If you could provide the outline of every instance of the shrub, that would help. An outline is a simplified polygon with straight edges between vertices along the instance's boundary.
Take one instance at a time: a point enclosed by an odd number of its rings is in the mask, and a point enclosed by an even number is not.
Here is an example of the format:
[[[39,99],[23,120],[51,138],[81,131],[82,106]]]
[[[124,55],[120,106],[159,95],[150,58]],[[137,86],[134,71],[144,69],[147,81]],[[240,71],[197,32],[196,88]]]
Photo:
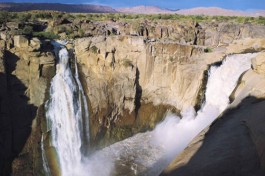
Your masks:
[[[170,56],[169,58],[170,62],[172,62],[176,59],[174,57]]]
[[[207,47],[207,48],[204,49],[204,52],[207,53],[211,53],[212,51],[212,49]]]
[[[21,22],[28,22],[31,17],[31,14],[29,13],[25,13],[23,14],[22,14],[18,16],[18,20]]]
[[[44,39],[59,39],[59,35],[55,34],[51,32],[33,32],[33,36],[36,37],[38,37]]]
[[[4,24],[8,21],[9,17],[9,12],[5,11],[0,11],[0,24]]]
[[[31,26],[25,26],[22,31],[22,34],[27,35],[32,35],[33,31],[33,27]]]
[[[128,67],[133,67],[134,66],[131,60],[127,59],[124,59],[123,62],[123,66],[127,68]]]
[[[84,36],[85,33],[83,29],[79,29],[78,32],[79,37],[84,37]]]
[[[93,46],[89,49],[95,54],[98,52],[98,48],[95,46]]]
[[[259,24],[261,24],[265,25],[265,17],[259,16],[257,20],[258,25]]]
[[[37,13],[32,15],[33,18],[49,19],[53,18],[52,17],[52,14],[49,12],[39,12]]]

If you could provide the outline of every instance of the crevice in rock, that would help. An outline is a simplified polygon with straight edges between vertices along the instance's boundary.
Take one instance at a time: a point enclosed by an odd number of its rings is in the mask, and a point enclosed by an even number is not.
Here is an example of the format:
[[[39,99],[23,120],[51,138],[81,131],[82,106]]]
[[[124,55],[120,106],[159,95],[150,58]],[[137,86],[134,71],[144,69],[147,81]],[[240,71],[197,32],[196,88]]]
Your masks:
[[[36,115],[37,107],[33,105],[28,103],[29,99],[24,93],[27,87],[21,80],[11,73],[16,70],[16,63],[20,58],[14,54],[6,50],[5,55],[5,61],[6,73],[1,73],[7,79],[6,84],[7,82],[6,90],[0,90],[2,95],[3,91],[7,93],[1,98],[1,104],[6,106],[1,107],[1,111],[4,111],[5,113],[0,112],[1,114],[1,126],[4,126],[0,130],[0,166],[0,176],[11,175],[12,161],[17,157],[24,147],[31,133],[31,128],[32,122]]]
[[[134,83],[136,87],[135,99],[134,103],[135,107],[135,118],[137,117],[139,109],[140,109],[141,105],[142,89],[142,88],[139,82],[140,74],[139,70],[136,66],[136,74],[135,83]]]
[[[201,109],[202,106],[205,101],[205,94],[207,86],[208,78],[209,77],[208,73],[211,66],[207,66],[209,67],[205,70],[204,69],[203,75],[202,82],[201,80],[201,85],[199,91],[197,95],[195,106],[195,108],[194,106],[196,112]]]

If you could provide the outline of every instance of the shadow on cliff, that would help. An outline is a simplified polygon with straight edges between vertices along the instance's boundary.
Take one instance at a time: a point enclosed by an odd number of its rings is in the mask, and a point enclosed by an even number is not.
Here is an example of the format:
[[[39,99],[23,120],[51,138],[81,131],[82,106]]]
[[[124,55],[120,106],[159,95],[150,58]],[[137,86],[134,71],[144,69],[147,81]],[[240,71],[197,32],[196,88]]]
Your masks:
[[[16,67],[16,63],[19,59],[17,56],[9,52],[5,52],[5,62],[6,74],[0,72],[0,80],[1,84],[0,91],[0,176],[6,176],[11,175],[12,169],[12,162],[18,155],[22,150],[31,132],[31,128],[32,122],[36,114],[37,107],[29,104],[28,103],[29,98],[25,94],[27,88],[17,77],[12,74]]]
[[[258,99],[254,97],[247,97],[235,108],[228,110],[210,126],[209,131],[203,136],[198,136],[188,148],[176,158],[171,166],[160,175],[164,176],[193,176],[191,175],[201,176],[264,176],[264,170],[265,163],[262,154],[265,150],[265,99]]]
[[[142,89],[142,88],[139,81],[140,77],[140,73],[138,68],[136,68],[136,76],[135,83],[136,89],[135,100],[134,105],[135,103],[135,118],[137,118],[139,110],[141,106]]]

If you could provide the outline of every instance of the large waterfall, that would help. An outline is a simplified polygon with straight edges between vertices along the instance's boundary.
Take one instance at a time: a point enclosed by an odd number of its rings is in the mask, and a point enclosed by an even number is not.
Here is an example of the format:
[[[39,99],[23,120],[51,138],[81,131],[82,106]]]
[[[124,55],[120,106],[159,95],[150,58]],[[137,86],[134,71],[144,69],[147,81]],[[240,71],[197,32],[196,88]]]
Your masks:
[[[67,50],[64,45],[59,43],[55,43],[55,52],[57,56],[58,60],[56,67],[56,74],[52,80],[50,90],[50,98],[46,105],[46,115],[48,127],[51,132],[51,142],[57,153],[61,172],[63,176],[78,176],[82,166],[82,149],[81,149],[83,141],[88,141],[89,135],[88,113],[86,100],[84,94],[83,90],[78,77],[77,66],[76,67],[76,72],[74,77],[69,66],[69,55]]]
[[[228,56],[220,66],[213,66],[209,69],[207,86],[205,94],[205,101],[200,110],[196,113],[193,107],[183,110],[180,117],[173,114],[168,114],[164,121],[157,125],[153,131],[141,133],[96,152],[88,157],[85,157],[81,148],[83,139],[88,137],[83,134],[89,134],[88,123],[83,121],[84,117],[88,118],[88,112],[82,87],[77,72],[74,78],[68,65],[69,56],[67,50],[61,45],[58,50],[59,61],[57,65],[57,72],[51,83],[50,99],[46,105],[47,111],[46,115],[52,132],[52,143],[58,154],[62,176],[97,176],[95,175],[106,176],[117,175],[121,176],[142,175],[153,176],[157,175],[182,151],[197,134],[212,123],[223,111],[229,107],[229,97],[236,86],[240,75],[251,67],[251,60],[256,54],[241,54]],[[85,104],[86,108],[82,109],[82,104]]]
[[[206,99],[201,109],[196,114],[194,108],[189,108],[182,111],[182,118],[172,114],[169,114],[162,123],[158,124],[153,131],[139,134],[125,140],[112,145],[98,152],[102,155],[103,154],[110,159],[115,158],[113,162],[116,164],[116,169],[113,173],[113,175],[143,175],[152,176],[159,175],[162,171],[191,141],[197,134],[212,123],[229,105],[229,97],[236,86],[240,75],[251,67],[251,60],[256,54],[239,54],[229,56],[224,60],[220,66],[212,66],[209,71],[208,76],[207,88],[205,93]]]

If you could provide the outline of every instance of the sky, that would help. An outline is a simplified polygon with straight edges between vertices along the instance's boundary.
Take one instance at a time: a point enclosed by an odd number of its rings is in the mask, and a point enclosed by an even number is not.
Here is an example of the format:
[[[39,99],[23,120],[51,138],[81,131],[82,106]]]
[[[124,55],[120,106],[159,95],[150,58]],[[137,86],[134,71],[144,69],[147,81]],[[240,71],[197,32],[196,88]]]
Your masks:
[[[261,9],[265,10],[265,0],[0,0],[0,2],[44,2],[74,4],[90,4],[105,5],[110,6],[114,8],[123,7],[129,7],[141,5],[152,6],[160,6],[160,7],[174,10],[177,9],[182,9],[198,7],[219,7],[228,9],[241,10],[248,10]]]

